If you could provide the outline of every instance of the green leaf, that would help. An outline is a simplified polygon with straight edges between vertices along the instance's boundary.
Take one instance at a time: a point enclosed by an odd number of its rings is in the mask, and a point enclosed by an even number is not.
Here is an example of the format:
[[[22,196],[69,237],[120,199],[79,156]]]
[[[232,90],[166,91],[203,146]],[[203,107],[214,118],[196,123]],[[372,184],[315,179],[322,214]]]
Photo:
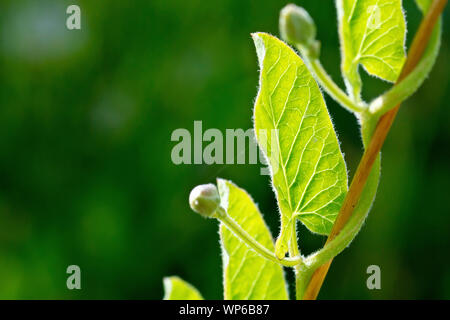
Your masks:
[[[166,277],[163,279],[164,289],[165,291],[164,300],[203,300],[203,298],[199,292],[193,286],[176,276]]]
[[[260,66],[260,86],[255,105],[254,115],[255,127],[258,142],[270,164],[272,180],[281,213],[281,233],[277,241],[276,255],[280,258],[285,254],[292,233],[294,217],[298,218],[307,228],[313,232],[325,235],[329,234],[347,191],[347,176],[345,163],[324,100],[317,84],[301,59],[293,50],[277,38],[264,33],[253,34]]]
[[[382,95],[371,102],[369,109],[371,113],[377,113],[381,115],[390,110],[414,94],[423,83],[433,68],[435,64],[440,48],[442,28],[442,17],[440,17],[437,22],[433,30],[423,55],[419,62],[416,66],[401,82],[397,83],[389,90]],[[426,14],[431,4],[431,0],[417,0],[417,3],[423,14]]]
[[[406,36],[406,25],[401,3],[401,0],[337,0],[338,17],[342,59],[342,69],[348,90],[351,96],[358,99],[361,89],[361,82],[358,71],[358,65],[361,64],[369,74],[376,76],[388,81],[393,82],[398,78],[406,57],[404,44]]]
[[[255,300],[262,299],[281,300],[288,299],[288,294],[282,267],[275,263],[262,257],[258,254],[248,247],[227,228],[221,223],[220,230],[220,234],[222,246],[223,269],[224,275],[224,299],[229,300]],[[269,230],[265,223],[261,214],[251,198],[243,189],[239,188],[231,182],[219,178],[217,182],[221,199],[221,205],[227,212],[229,216],[233,219],[255,239],[269,250],[274,250],[273,240]]]

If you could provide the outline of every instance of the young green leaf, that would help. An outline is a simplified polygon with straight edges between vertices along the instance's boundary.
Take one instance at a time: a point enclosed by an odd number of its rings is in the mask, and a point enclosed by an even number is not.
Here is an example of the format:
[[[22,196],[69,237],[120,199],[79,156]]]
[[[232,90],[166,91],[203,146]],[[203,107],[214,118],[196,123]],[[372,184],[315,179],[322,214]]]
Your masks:
[[[383,114],[408,98],[421,86],[431,71],[436,61],[439,51],[441,40],[442,26],[441,19],[440,17],[434,28],[424,53],[421,59],[412,72],[407,75],[400,83],[396,83],[393,87],[370,103],[369,108],[371,113]],[[426,14],[431,4],[431,0],[416,0],[417,4],[422,12]]]
[[[349,93],[354,99],[359,99],[361,88],[361,82],[357,65],[361,64],[366,70],[370,74],[391,82],[395,81],[399,75],[406,58],[404,45],[406,33],[406,25],[401,3],[401,0],[336,0],[338,13],[339,31],[341,45],[342,63],[341,67]]]
[[[281,233],[277,241],[276,253],[279,258],[285,255],[291,236],[296,216],[310,231],[325,235],[329,234],[347,191],[347,176],[345,163],[322,95],[317,84],[301,59],[293,50],[277,38],[264,33],[253,34],[260,66],[260,86],[254,109],[255,129],[259,145],[268,159],[271,169],[272,181],[281,213]]]
[[[164,300],[203,300],[203,298],[199,292],[193,286],[176,276],[166,277],[163,280],[164,289],[165,291]]]
[[[227,228],[221,223],[220,230],[220,234],[222,246],[222,250],[224,279],[224,299],[229,300],[245,300],[266,299],[279,300],[288,299],[288,294],[282,267],[277,264],[262,257],[258,254],[248,247]],[[244,190],[239,188],[231,182],[219,178],[217,182],[221,199],[221,205],[227,212],[230,217],[234,220],[261,244],[270,250],[274,250],[273,240],[269,230],[265,224],[261,214],[251,198]]]

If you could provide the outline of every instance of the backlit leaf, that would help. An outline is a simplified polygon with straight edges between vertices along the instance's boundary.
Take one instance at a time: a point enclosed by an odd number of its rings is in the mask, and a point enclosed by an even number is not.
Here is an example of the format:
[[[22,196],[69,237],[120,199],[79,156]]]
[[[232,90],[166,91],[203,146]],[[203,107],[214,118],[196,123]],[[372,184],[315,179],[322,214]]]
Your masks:
[[[359,97],[361,82],[358,72],[358,65],[361,64],[369,74],[376,76],[388,81],[393,82],[398,78],[406,57],[404,45],[406,34],[406,25],[401,0],[336,0],[338,12],[339,32],[341,45],[342,63],[342,69],[349,93],[353,96]]]
[[[303,224],[313,232],[325,235],[329,234],[347,191],[347,176],[345,163],[324,100],[317,84],[301,59],[291,48],[277,38],[264,33],[253,34],[260,66],[260,86],[254,109],[255,130],[259,145],[268,159],[271,169],[272,181],[281,213],[281,233],[277,243],[278,258],[282,256],[290,239],[294,218],[298,217]]]

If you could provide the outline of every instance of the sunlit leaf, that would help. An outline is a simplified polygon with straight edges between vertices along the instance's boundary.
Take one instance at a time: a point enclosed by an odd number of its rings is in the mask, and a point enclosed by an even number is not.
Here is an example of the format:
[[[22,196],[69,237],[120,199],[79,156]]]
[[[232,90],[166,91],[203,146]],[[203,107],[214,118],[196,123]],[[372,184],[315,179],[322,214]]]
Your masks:
[[[406,25],[401,0],[336,0],[338,12],[339,32],[341,45],[342,63],[342,70],[348,89],[353,96],[358,95],[361,89],[361,82],[358,71],[358,65],[361,64],[369,74],[376,76],[388,81],[393,82],[398,78],[406,57],[404,44],[406,35]]]
[[[317,84],[301,59],[291,48],[277,38],[264,33],[253,34],[260,66],[260,87],[255,104],[254,119],[258,143],[267,157],[272,171],[272,181],[276,194],[281,213],[281,233],[277,243],[277,251],[281,240],[282,252],[276,252],[279,257],[284,254],[291,235],[294,218],[298,217],[303,224],[313,232],[326,235],[330,232],[347,190],[347,176],[345,163],[324,100]]]

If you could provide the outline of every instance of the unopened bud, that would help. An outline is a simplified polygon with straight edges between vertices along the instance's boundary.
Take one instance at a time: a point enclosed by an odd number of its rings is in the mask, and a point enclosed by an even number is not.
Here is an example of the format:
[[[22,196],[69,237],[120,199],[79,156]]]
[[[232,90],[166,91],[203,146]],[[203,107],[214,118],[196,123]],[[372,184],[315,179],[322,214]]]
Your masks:
[[[289,43],[295,45],[299,44],[304,46],[308,48],[313,44],[316,37],[316,27],[313,20],[305,9],[302,8],[293,4],[288,4],[281,10],[280,17],[279,26],[281,35],[284,40]]]
[[[189,198],[190,207],[197,213],[205,217],[209,218],[213,217],[220,205],[220,197],[217,188],[214,184],[207,184],[196,186],[191,192]]]

